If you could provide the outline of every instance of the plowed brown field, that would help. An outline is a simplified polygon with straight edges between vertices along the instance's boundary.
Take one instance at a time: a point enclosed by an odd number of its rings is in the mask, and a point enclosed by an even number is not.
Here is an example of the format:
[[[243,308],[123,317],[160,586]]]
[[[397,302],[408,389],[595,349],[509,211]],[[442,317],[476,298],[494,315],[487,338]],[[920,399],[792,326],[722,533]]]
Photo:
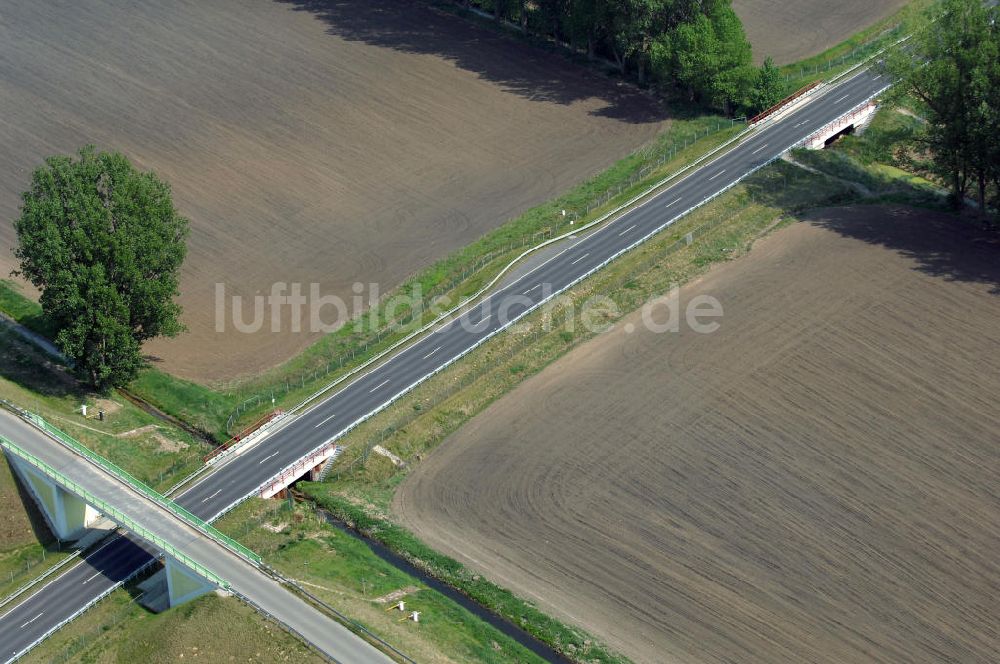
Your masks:
[[[797,0],[790,2],[779,0],[733,0],[733,7],[743,23],[747,36],[753,47],[755,59],[759,64],[769,55],[779,64],[788,64],[820,53],[894,13],[910,0],[847,0],[839,2],[830,2],[826,0]]]
[[[154,170],[173,185],[176,201],[193,226],[181,297],[189,332],[179,339],[149,344],[147,351],[164,359],[165,369],[194,379],[220,379],[268,368],[305,347],[317,334],[291,333],[287,312],[281,333],[215,333],[214,284],[246,296],[269,292],[273,282],[318,282],[323,292],[350,299],[354,282],[378,282],[384,292],[421,268],[607,166],[653,137],[664,126],[664,112],[646,97],[560,59],[406,0],[328,2],[299,0],[167,0],[152,2],[97,0],[58,3],[12,0],[0,4],[0,213],[0,273],[11,268],[12,221],[31,172],[47,155],[72,152],[85,142],[123,151],[141,167]]]
[[[949,216],[900,208],[829,209],[762,240],[747,257],[725,264],[681,291],[681,301],[701,292],[719,297],[725,312],[720,331],[709,335],[624,332],[635,316],[575,350],[476,417],[415,468],[397,492],[394,508],[401,522],[427,542],[564,619],[587,628],[638,662],[720,663],[725,662],[994,662],[1000,649],[1000,559],[1000,241]]]

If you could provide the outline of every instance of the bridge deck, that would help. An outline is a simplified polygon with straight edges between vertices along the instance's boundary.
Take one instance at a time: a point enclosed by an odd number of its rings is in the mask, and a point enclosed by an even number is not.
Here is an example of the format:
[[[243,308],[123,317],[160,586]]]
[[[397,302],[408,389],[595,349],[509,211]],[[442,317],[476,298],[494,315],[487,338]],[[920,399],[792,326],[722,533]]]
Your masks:
[[[10,413],[0,410],[0,434],[43,462],[66,479],[118,510],[129,520],[142,526],[146,533],[138,533],[147,541],[160,540],[193,562],[227,582],[230,590],[292,628],[319,649],[342,662],[387,662],[391,660],[341,625],[292,594],[260,569],[184,521],[165,507],[115,478],[92,462]],[[73,601],[72,597],[63,597],[60,601]]]

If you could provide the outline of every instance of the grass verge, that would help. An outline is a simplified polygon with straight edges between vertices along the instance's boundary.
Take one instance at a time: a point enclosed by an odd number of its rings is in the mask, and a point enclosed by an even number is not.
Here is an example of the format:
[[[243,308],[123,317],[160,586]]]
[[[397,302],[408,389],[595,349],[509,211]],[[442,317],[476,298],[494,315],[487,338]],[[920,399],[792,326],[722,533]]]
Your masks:
[[[544,661],[510,638],[418,579],[403,572],[379,557],[362,541],[329,525],[309,505],[251,499],[221,519],[216,526],[261,554],[266,562],[285,576],[296,581],[312,594],[356,620],[416,661],[461,662],[540,662]],[[403,620],[404,614],[390,608],[403,599],[408,611],[420,611],[419,623]]]
[[[113,662],[174,663],[179,661],[230,662],[301,662],[316,664],[326,661],[290,635],[235,599],[210,594],[159,614],[152,614],[135,603],[129,592],[118,590],[36,647],[21,661],[28,662],[69,663]]]
[[[748,251],[754,240],[809,208],[861,201],[900,200],[912,204],[940,204],[939,200],[900,176],[886,179],[869,197],[860,194],[856,182],[874,177],[878,165],[863,165],[841,150],[804,157],[821,171],[813,172],[785,162],[773,164],[718,199],[695,212],[656,239],[625,256],[573,289],[572,300],[548,311],[536,312],[516,331],[499,336],[344,437],[346,452],[341,471],[325,484],[301,484],[302,490],[314,501],[354,527],[568,655],[585,661],[619,661],[613,652],[583,652],[597,641],[542,614],[535,606],[498,587],[460,563],[432,550],[391,519],[389,506],[396,487],[405,479],[409,465],[417,462],[473,416],[524,380],[590,337],[595,332],[564,322],[576,320],[565,311],[580,312],[583,301],[596,294],[606,294],[611,305],[600,313],[608,326],[646,301],[706,271],[713,263],[729,260]],[[387,458],[370,452],[376,442],[403,459],[406,465],[398,468]],[[831,163],[841,164],[839,172],[827,174]],[[689,233],[698,238],[690,245],[684,238]],[[553,319],[565,323],[546,327]]]
[[[565,231],[599,217],[669,174],[675,172],[738,133],[743,126],[715,115],[676,120],[653,144],[624,158],[605,171],[554,200],[534,208],[409,279],[365,315],[360,325],[355,321],[324,337],[288,362],[262,376],[238,384],[222,385],[214,390],[148,369],[129,387],[134,393],[167,413],[213,434],[220,441],[274,406],[289,408],[422,326],[442,311],[474,294],[525,248]],[[234,421],[226,422],[233,410],[239,411]]]
[[[853,35],[842,42],[814,56],[780,67],[781,73],[785,76],[787,91],[791,93],[812,82],[831,78],[862,62],[906,35],[906,25],[915,17],[933,4],[938,0],[912,0],[892,15]]]
[[[202,465],[202,459],[210,447],[183,431],[168,425],[116,395],[104,396],[93,394],[82,387],[66,370],[8,327],[0,327],[0,396],[20,407],[37,413],[56,426],[152,487],[163,490]],[[82,416],[80,407],[83,403],[89,406],[87,419]],[[106,413],[102,422],[96,416],[98,409]]]
[[[368,453],[376,441],[411,464],[418,461],[456,429],[509,390],[596,333],[578,324],[569,325],[568,310],[581,311],[583,302],[594,294],[606,294],[614,305],[599,313],[609,327],[623,314],[656,295],[705,271],[712,264],[746,252],[753,240],[793,209],[853,201],[857,197],[848,185],[779,162],[690,216],[660,237],[629,254],[573,289],[571,300],[549,310],[535,312],[516,332],[500,335],[348,435],[344,441],[348,448],[343,463],[352,470],[325,484],[301,484],[302,490],[313,500],[356,528],[568,656],[583,661],[623,662],[620,656],[603,647],[598,640],[545,615],[529,602],[523,600],[452,559],[435,552],[389,518],[389,504],[395,489],[407,473],[382,456]],[[684,238],[689,232],[699,236],[691,245]],[[556,326],[545,326],[554,319],[567,322]]]

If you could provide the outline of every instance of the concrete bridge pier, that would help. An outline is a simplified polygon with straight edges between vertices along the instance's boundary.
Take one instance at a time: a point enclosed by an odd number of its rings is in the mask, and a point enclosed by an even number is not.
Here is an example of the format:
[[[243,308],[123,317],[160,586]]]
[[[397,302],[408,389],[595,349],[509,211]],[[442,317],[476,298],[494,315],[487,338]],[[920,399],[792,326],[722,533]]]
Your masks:
[[[89,527],[100,519],[100,513],[80,498],[64,489],[49,478],[38,471],[34,467],[11,454],[7,454],[8,461],[34,498],[53,533],[60,540],[65,541],[76,540],[83,536]]]
[[[88,533],[91,527],[101,520],[101,514],[81,498],[65,489],[31,465],[13,454],[7,454],[8,461],[38,505],[48,525],[58,539],[64,541],[78,540]],[[147,605],[154,610],[162,610],[184,603],[216,589],[217,585],[169,555],[164,555],[164,569],[149,580],[151,603]]]
[[[173,607],[184,603],[216,589],[217,585],[197,573],[193,570],[169,556],[165,556],[165,572],[169,606]]]
[[[141,593],[138,602],[152,612],[159,613],[194,599],[217,589],[217,585],[175,558],[165,554],[163,558],[163,568],[157,571],[148,578],[137,585]]]

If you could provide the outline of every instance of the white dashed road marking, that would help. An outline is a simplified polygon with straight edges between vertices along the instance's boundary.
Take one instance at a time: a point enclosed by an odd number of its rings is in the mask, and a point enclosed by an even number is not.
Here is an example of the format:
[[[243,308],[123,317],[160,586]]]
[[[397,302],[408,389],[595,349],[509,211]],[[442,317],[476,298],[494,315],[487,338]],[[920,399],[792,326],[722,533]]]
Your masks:
[[[20,628],[22,629],[36,620],[43,615],[44,612],[40,612],[40,613],[30,620],[29,620],[21,625]]]
[[[327,422],[335,417],[337,415],[333,414],[335,415],[331,415],[323,420],[314,427],[314,428],[318,428]]]

